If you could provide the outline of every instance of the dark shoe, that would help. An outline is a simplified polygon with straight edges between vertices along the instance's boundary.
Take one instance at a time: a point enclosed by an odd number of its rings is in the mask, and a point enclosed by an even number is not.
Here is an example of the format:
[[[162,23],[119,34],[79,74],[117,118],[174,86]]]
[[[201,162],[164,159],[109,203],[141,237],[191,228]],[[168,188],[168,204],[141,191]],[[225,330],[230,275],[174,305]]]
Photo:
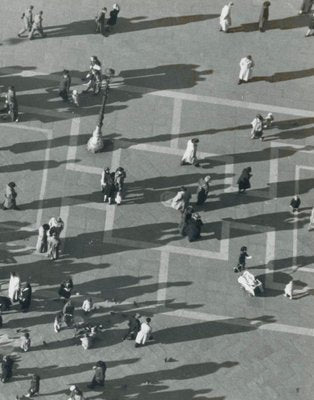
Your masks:
[[[239,85],[243,83],[243,80],[239,79],[238,84]]]

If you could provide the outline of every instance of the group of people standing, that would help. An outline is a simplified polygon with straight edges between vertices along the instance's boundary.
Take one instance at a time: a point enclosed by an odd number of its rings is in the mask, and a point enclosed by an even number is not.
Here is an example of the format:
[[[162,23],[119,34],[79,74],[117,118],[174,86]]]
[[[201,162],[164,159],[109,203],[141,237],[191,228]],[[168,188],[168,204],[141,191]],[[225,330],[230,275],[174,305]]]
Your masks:
[[[38,253],[47,253],[47,257],[52,260],[56,260],[59,258],[60,246],[61,245],[60,236],[61,233],[64,228],[64,223],[61,217],[56,218],[52,217],[47,225],[47,223],[40,226],[38,233],[38,238],[37,242],[36,249]]]
[[[117,23],[118,15],[120,11],[120,7],[116,2],[113,6],[108,19],[106,20],[107,7],[103,7],[96,16],[95,18],[96,26],[96,33],[101,33],[102,35],[106,35],[111,32],[113,28],[116,24]]]
[[[122,202],[124,190],[124,181],[126,177],[126,173],[123,167],[118,167],[115,172],[111,172],[109,168],[105,168],[102,173],[101,178],[101,188],[103,195],[103,201],[111,204],[115,204],[120,205]]]

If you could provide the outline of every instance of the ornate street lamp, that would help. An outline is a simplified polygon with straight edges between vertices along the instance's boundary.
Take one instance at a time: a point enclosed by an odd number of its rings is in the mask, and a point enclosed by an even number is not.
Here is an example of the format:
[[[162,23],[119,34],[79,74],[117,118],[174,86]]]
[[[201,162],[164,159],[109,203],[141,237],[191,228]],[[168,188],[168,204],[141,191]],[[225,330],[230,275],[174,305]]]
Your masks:
[[[94,153],[99,152],[104,148],[104,141],[101,130],[102,129],[106,103],[108,98],[109,89],[109,85],[112,77],[114,76],[115,72],[112,68],[106,68],[104,77],[105,81],[105,87],[103,95],[102,103],[101,108],[99,113],[98,122],[96,127],[93,132],[92,137],[88,141],[87,146],[87,150]]]

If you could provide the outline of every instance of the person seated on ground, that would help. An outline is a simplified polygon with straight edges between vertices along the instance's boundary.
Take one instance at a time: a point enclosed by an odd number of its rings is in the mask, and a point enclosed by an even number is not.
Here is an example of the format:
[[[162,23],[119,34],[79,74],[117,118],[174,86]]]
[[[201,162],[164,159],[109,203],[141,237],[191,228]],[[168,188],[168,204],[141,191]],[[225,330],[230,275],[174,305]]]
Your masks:
[[[74,286],[71,278],[68,278],[68,279],[61,283],[58,292],[59,296],[65,299],[69,299],[71,296],[72,291]]]
[[[191,218],[193,213],[194,213],[194,210],[192,206],[188,206],[184,211],[182,214],[181,219],[181,220],[178,227],[179,231],[179,234],[183,236],[183,237],[186,236],[186,228],[188,223]]]
[[[92,298],[88,297],[90,298],[85,298],[85,299],[82,305],[82,309],[86,315],[87,314],[90,313],[93,309],[93,305]]]
[[[299,196],[298,195],[294,195],[290,203],[290,207],[291,207],[293,213],[297,212],[299,211],[300,203],[301,205],[301,200]]]
[[[201,178],[198,183],[197,196],[197,200],[196,205],[203,205],[205,202],[207,198],[210,188],[209,183],[211,179],[211,178],[209,175],[204,178]]]
[[[190,242],[194,241],[199,239],[201,235],[201,229],[203,225],[203,223],[199,214],[198,213],[194,213],[188,222],[185,230],[189,241]]]

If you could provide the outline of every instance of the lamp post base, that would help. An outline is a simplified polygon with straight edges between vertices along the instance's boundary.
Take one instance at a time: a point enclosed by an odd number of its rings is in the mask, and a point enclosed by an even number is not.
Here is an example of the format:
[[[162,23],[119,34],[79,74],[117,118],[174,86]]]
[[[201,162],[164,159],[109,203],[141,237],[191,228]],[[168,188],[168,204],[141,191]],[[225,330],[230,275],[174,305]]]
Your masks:
[[[87,150],[93,153],[100,152],[104,147],[104,140],[102,136],[101,130],[99,126],[96,126],[95,130],[93,132],[92,137],[88,140],[87,145]]]

